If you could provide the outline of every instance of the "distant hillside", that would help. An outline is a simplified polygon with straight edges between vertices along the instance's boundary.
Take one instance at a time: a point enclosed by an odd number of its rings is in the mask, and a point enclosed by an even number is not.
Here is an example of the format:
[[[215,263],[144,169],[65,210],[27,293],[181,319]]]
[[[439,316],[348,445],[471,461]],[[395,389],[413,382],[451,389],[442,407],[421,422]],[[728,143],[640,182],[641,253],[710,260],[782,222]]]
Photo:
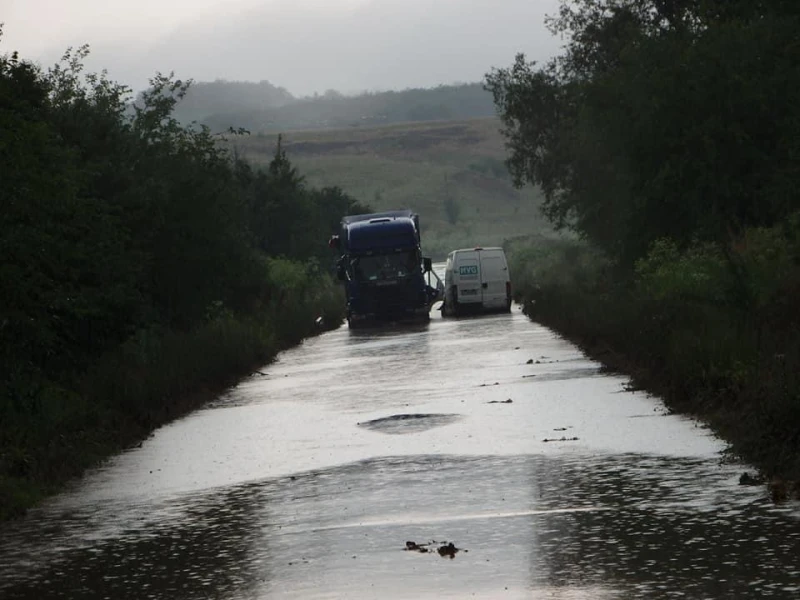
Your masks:
[[[289,98],[279,104],[243,107],[233,102],[222,104],[223,109],[199,119],[214,131],[223,131],[231,127],[243,127],[254,133],[311,129],[316,130],[376,126],[409,122],[469,119],[496,115],[491,95],[483,89],[481,83],[444,86],[427,89],[413,89],[346,96],[334,91],[329,91],[322,95],[300,99]],[[198,83],[192,91],[195,104],[212,91]],[[182,102],[178,109],[178,117],[182,120],[185,109]]]
[[[176,107],[175,116],[183,123],[194,121],[203,122],[219,113],[230,113],[249,112],[280,107],[297,100],[286,89],[273,85],[269,81],[251,82],[217,80],[213,82],[197,82],[192,84],[183,100]]]
[[[447,122],[403,124],[381,127],[362,127],[331,131],[298,131],[284,135],[284,147],[290,159],[314,186],[338,186],[377,209],[413,208],[421,213],[423,230],[423,245],[426,253],[441,259],[451,249],[479,245],[499,245],[506,239],[536,233],[547,233],[551,230],[539,212],[540,196],[536,189],[517,190],[513,187],[504,164],[506,154],[497,118],[485,118]],[[255,164],[266,164],[275,151],[277,134],[262,134],[238,138],[231,142],[239,153]]]

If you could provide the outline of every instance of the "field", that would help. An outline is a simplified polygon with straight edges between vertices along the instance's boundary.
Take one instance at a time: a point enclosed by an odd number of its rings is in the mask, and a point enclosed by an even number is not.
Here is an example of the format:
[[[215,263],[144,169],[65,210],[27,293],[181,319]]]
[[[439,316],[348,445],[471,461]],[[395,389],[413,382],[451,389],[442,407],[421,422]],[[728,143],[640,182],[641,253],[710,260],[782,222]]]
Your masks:
[[[462,121],[411,123],[376,128],[358,127],[337,130],[288,132],[283,138],[283,146],[292,162],[313,186],[337,186],[378,210],[410,208],[420,212],[423,231],[423,246],[425,253],[437,259],[443,258],[449,250],[461,247],[500,245],[508,238],[549,231],[549,226],[539,212],[540,192],[531,188],[516,190],[504,165],[506,154],[497,118]],[[275,152],[277,140],[276,134],[260,134],[236,139],[232,143],[239,154],[256,164],[267,164]]]

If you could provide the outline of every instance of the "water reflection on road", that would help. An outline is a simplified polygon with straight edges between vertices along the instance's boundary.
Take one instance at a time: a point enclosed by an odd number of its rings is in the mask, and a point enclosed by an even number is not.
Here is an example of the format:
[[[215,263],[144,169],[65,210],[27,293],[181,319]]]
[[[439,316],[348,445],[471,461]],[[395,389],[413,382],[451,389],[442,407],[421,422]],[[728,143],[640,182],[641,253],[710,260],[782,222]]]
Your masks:
[[[204,409],[157,431],[142,447],[119,456],[22,521],[3,527],[0,543],[0,597],[5,599],[74,598],[226,598],[691,598],[800,597],[800,523],[796,506],[774,507],[761,489],[738,486],[739,466],[721,462],[722,444],[690,420],[668,415],[659,401],[622,390],[625,379],[605,374],[570,345],[515,311],[512,315],[433,322],[425,326],[353,333],[342,329],[305,342]],[[452,541],[462,550],[453,559],[403,550],[408,541]]]

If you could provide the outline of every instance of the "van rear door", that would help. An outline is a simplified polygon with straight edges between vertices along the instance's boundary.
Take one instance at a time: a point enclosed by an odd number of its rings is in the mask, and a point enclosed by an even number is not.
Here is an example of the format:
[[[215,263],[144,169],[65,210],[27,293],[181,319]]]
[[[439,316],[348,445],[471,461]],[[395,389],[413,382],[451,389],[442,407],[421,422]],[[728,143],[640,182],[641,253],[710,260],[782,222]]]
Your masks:
[[[493,309],[505,307],[507,303],[507,288],[506,283],[509,279],[507,265],[504,256],[500,252],[488,250],[485,250],[479,253],[480,259],[480,266],[482,299],[484,307]]]
[[[480,273],[480,266],[478,253],[469,252],[471,253],[457,253],[454,266],[454,274],[457,278],[457,288],[458,302],[463,304],[472,303],[478,303],[482,302],[482,291]]]

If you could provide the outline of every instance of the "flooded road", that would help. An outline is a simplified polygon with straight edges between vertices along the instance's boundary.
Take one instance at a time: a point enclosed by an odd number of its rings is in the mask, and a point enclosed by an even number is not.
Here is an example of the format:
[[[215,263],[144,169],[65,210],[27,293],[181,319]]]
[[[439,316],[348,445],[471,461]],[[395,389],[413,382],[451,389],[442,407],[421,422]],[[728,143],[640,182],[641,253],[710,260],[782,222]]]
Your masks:
[[[116,457],[22,520],[0,529],[0,597],[5,600],[63,598],[85,599],[438,598],[646,598],[800,598],[800,512],[796,505],[773,506],[762,488],[738,486],[738,477],[746,467],[722,462],[723,444],[690,419],[668,415],[659,400],[624,390],[625,378],[605,374],[571,345],[513,309],[513,314],[433,322],[416,328],[353,332],[344,328],[305,342],[203,409],[157,431],[143,446]],[[444,558],[434,550],[445,541],[461,550]],[[432,543],[429,553],[405,550],[407,542]]]

